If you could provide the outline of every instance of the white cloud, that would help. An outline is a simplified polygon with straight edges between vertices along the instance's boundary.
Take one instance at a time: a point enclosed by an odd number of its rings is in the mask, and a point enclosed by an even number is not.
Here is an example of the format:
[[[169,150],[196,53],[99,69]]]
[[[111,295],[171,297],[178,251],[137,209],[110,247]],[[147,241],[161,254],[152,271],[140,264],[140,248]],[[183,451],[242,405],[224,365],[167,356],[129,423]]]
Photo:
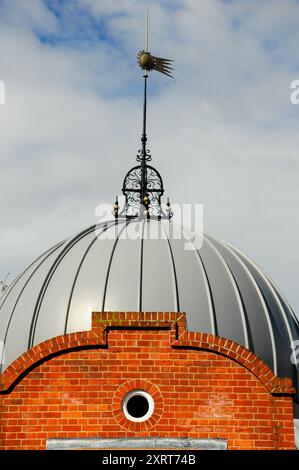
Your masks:
[[[41,0],[27,0],[26,2],[18,0],[2,0],[1,5],[1,10],[5,16],[3,23],[22,30],[28,30],[28,28],[42,28],[44,32],[50,33],[56,31],[57,23],[54,15],[49,10]]]

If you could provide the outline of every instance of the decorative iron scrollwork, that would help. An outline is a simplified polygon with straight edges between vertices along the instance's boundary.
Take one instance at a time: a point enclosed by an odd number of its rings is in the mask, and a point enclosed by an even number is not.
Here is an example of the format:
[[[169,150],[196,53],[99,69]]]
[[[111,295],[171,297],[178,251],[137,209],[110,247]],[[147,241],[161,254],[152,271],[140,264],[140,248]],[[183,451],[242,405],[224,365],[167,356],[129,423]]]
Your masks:
[[[152,159],[152,155],[151,157],[150,150],[148,149],[146,150],[145,157],[143,157],[143,150],[141,149],[139,149],[136,156],[136,160],[139,162],[142,162],[144,160],[146,162],[150,162]]]
[[[122,191],[126,198],[126,201],[124,210],[127,217],[135,217],[141,215],[141,210],[144,209],[144,204],[142,200],[142,165],[138,165],[131,169],[127,174],[124,180]],[[146,188],[145,192],[148,198],[148,203],[147,203],[149,215],[150,216],[158,217],[162,215],[161,208],[161,197],[164,192],[162,177],[156,169],[150,165],[146,165],[145,170],[145,181]]]

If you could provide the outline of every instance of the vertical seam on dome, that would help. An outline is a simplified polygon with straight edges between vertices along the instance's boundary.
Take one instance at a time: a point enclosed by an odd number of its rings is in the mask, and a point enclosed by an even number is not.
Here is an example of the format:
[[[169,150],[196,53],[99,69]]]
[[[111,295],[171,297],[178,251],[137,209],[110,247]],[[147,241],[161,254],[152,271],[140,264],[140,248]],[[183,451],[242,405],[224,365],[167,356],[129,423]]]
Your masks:
[[[289,320],[288,322],[289,317],[291,318],[293,323],[295,323],[296,327],[299,328],[299,322],[291,306],[280,290],[275,284],[270,277],[269,278],[265,272],[264,274],[276,295],[277,302],[281,305],[281,309],[285,314],[287,320],[286,320],[289,327]],[[283,308],[283,304],[284,302],[287,308],[287,309]]]
[[[236,294],[237,299],[243,327],[244,338],[245,342],[245,346],[248,350],[249,348],[249,340],[248,327],[246,321],[246,317],[245,313],[243,300],[237,284],[233,274],[228,264],[222,255],[212,242],[205,236],[204,238],[210,245],[221,261],[228,274],[231,281],[232,286]]]
[[[232,254],[236,258],[243,268],[249,277],[260,299],[265,315],[266,321],[268,326],[270,337],[272,349],[273,362],[274,372],[277,375],[278,366],[277,361],[276,346],[275,339],[275,335],[272,326],[271,320],[269,316],[269,311],[262,292],[256,281],[250,271],[245,264],[238,254],[234,252],[234,251],[230,245],[223,241],[222,242]]]
[[[45,261],[58,249],[62,246],[64,242],[60,242],[62,243],[56,245],[44,253],[31,264],[31,266],[43,256],[47,254],[34,270],[29,277],[22,288],[15,302],[8,321],[3,340],[4,347],[5,349],[5,346],[12,319],[13,318],[16,307],[25,289],[32,278],[36,272]],[[4,365],[0,364],[0,373],[2,373],[3,366]]]
[[[144,235],[145,225],[145,221],[143,221],[142,224],[141,242],[140,249],[140,270],[139,289],[139,310],[141,313],[142,309],[142,299],[143,279],[143,265],[144,241]]]
[[[55,260],[52,265],[48,272],[38,296],[35,306],[31,324],[29,333],[28,344],[28,350],[33,346],[36,328],[37,322],[39,315],[41,306],[46,292],[49,284],[52,278],[54,273],[61,262],[70,250],[72,248],[87,235],[88,235],[94,230],[97,225],[96,224],[82,231],[69,241],[62,251]]]
[[[13,282],[7,289],[3,295],[2,303],[0,305],[0,311],[2,310],[1,309],[5,303],[9,295],[12,291],[18,282],[34,264],[44,256],[52,250],[52,253],[56,249],[60,247],[66,241],[63,241],[50,248],[33,261],[22,273],[18,275],[16,279]]]
[[[271,291],[277,303],[282,315],[289,337],[289,338],[293,343],[294,339],[294,338],[291,331],[289,326],[288,321],[285,316],[285,313],[280,301],[275,291],[267,277],[246,255],[236,248],[231,246],[231,245],[226,242],[223,241],[225,244],[238,254],[239,257],[242,256],[246,259],[253,268],[257,270],[257,271],[261,276],[264,280]],[[297,366],[298,362],[296,356],[297,355],[293,355],[295,359]]]
[[[68,333],[67,332],[68,323],[71,304],[73,296],[74,289],[80,272],[85,259],[86,259],[88,253],[93,245],[97,240],[99,235],[100,235],[104,233],[107,229],[116,224],[115,223],[114,220],[112,223],[108,225],[108,222],[105,226],[101,227],[102,231],[98,234],[96,236],[91,242],[85,251],[80,262],[74,278],[73,284],[72,285],[70,294],[68,304],[65,323],[64,334]]]
[[[215,306],[210,282],[208,277],[206,268],[204,264],[201,256],[198,249],[196,248],[195,244],[186,234],[184,230],[183,226],[180,227],[184,235],[193,246],[196,252],[200,267],[203,278],[206,293],[208,301],[209,314],[211,327],[211,333],[218,337],[218,331],[216,315]]]
[[[291,317],[296,326],[299,327],[299,321],[292,307],[287,299],[280,289],[267,273],[266,273],[261,270],[261,271],[275,292],[278,300],[279,300],[280,304],[285,303],[287,308],[287,312]],[[283,309],[284,311],[285,313],[285,309]]]
[[[111,253],[108,265],[106,278],[105,281],[104,291],[103,295],[102,308],[102,312],[106,311],[105,310],[105,304],[107,292],[108,283],[111,267],[113,258],[118,241],[121,234],[131,221],[132,220],[128,220],[118,234],[115,240]],[[118,220],[117,218],[116,225],[118,225]]]
[[[272,291],[275,295],[277,301],[281,306],[282,312],[286,314],[286,318],[287,317],[287,313],[290,315],[294,323],[296,323],[296,326],[299,327],[299,322],[291,306],[286,298],[274,281],[272,280],[270,276],[261,269],[256,266],[257,269],[261,274],[267,281],[267,285],[269,285]],[[288,308],[288,312],[286,313],[282,306],[282,302],[284,302]],[[248,257],[248,261],[250,261],[249,259]],[[246,257],[245,255],[242,256]]]
[[[209,305],[210,317],[212,333],[217,336],[218,336],[218,329],[216,315],[214,300],[213,298],[212,291],[206,268],[204,264],[201,256],[198,250],[196,250],[196,252],[200,261],[200,262],[204,276],[205,281],[204,282],[206,289],[208,293],[208,301]]]
[[[175,286],[176,302],[176,306],[177,312],[180,312],[179,291],[178,288],[178,283],[176,270],[173,252],[171,245],[170,240],[164,227],[162,223],[160,222],[158,223],[160,223],[165,234],[169,249],[171,259],[173,270],[174,280]]]

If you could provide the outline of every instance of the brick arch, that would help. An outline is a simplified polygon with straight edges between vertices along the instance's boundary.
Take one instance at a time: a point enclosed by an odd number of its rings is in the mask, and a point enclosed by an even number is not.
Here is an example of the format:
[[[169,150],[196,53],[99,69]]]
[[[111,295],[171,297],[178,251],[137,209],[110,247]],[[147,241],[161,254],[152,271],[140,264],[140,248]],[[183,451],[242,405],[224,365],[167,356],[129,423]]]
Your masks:
[[[277,377],[265,362],[253,353],[244,347],[233,341],[225,338],[215,336],[211,334],[185,331],[179,338],[172,343],[172,347],[189,348],[210,351],[225,356],[238,363],[250,371],[265,387],[271,394],[291,394],[295,393],[295,389],[292,385],[292,380],[287,377]]]
[[[74,333],[54,337],[33,347],[24,353],[9,366],[0,377],[0,393],[6,393],[30,371],[41,363],[53,357],[76,349],[99,348],[109,348],[109,330],[116,329],[165,329],[169,330],[170,347],[174,348],[206,350],[222,355],[238,363],[247,369],[262,383],[269,393],[289,395],[295,393],[291,379],[277,377],[263,361],[247,349],[231,340],[205,333],[186,331],[186,317],[185,313],[167,312],[94,312],[92,316],[92,330]]]

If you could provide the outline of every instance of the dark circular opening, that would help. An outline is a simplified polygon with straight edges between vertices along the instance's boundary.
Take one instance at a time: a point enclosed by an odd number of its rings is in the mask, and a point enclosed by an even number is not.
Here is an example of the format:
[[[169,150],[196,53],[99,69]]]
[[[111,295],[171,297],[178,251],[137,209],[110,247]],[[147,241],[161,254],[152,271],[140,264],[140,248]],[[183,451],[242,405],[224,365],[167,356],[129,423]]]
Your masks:
[[[141,418],[146,415],[149,409],[149,405],[148,401],[145,396],[139,395],[135,395],[130,398],[129,399],[127,403],[127,412],[134,418]]]

